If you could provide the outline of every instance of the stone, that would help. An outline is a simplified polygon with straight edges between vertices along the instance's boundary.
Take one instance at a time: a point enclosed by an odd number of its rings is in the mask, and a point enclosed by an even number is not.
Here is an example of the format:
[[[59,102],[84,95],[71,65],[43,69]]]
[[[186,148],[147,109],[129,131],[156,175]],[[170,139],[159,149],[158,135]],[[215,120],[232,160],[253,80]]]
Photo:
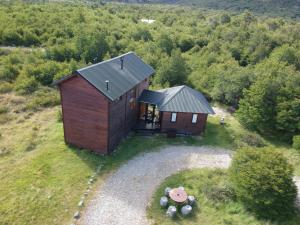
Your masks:
[[[176,214],[177,210],[175,206],[169,206],[166,213],[167,216],[173,218]]]
[[[168,198],[166,196],[162,196],[164,197],[161,197],[160,201],[160,205],[163,207],[167,207],[168,202]]]
[[[165,194],[165,196],[169,197],[169,193],[172,189],[170,187],[166,187],[164,192]]]
[[[84,203],[82,199],[78,204],[79,207],[83,207]]]
[[[186,216],[190,214],[191,214],[192,210],[192,206],[188,205],[186,205],[182,207],[181,210],[182,215]]]
[[[75,219],[79,219],[80,217],[80,212],[78,211],[76,212],[75,213],[73,217]]]
[[[195,197],[193,196],[188,196],[188,201],[189,205],[194,205],[196,201]]]

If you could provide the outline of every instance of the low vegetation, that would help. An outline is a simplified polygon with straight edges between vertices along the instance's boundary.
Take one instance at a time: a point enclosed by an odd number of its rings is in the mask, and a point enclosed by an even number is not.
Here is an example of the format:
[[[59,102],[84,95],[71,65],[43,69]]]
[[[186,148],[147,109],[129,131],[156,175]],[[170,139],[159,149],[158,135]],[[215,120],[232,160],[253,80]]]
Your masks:
[[[235,192],[231,186],[229,179],[228,172],[223,170],[194,169],[180,172],[167,178],[157,189],[148,210],[148,217],[153,220],[153,224],[168,225],[174,224],[189,225],[195,224],[212,225],[222,225],[226,224],[243,225],[247,224],[250,225],[298,225],[300,218],[300,214],[295,215],[291,218],[287,218],[283,221],[271,221],[263,219],[259,219],[253,214],[248,211],[236,198]],[[188,194],[196,196],[197,204],[193,211],[192,215],[188,217],[183,217],[179,215],[173,219],[171,219],[165,216],[166,210],[160,206],[159,202],[160,198],[163,194],[166,187],[176,187],[179,186],[184,186]]]

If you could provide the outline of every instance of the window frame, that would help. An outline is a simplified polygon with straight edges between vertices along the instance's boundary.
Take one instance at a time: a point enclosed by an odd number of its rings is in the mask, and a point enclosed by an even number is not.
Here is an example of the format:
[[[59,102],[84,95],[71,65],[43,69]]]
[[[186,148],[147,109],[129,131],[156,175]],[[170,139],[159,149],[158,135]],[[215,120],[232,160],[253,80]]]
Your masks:
[[[193,112],[192,117],[191,123],[193,124],[197,124],[198,118],[198,114],[194,113]],[[196,116],[195,121],[194,120],[194,116]]]
[[[170,122],[172,123],[176,123],[177,121],[177,112],[171,112]],[[175,119],[173,122],[173,115],[175,115]]]

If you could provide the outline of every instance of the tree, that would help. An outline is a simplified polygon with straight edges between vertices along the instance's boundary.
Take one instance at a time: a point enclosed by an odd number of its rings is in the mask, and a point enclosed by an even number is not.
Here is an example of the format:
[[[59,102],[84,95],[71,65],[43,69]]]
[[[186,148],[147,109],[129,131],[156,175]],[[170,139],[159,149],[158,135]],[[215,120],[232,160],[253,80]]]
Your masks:
[[[238,150],[233,159],[232,164],[229,170],[229,177],[238,199],[240,201],[244,204],[247,209],[255,213],[260,217],[268,219],[276,219],[283,218],[293,213],[295,198],[296,200],[297,190],[293,180],[293,167],[288,162],[281,152],[270,147],[266,147],[264,148],[245,148]]]
[[[172,50],[174,49],[174,45],[173,40],[169,37],[170,36],[166,34],[162,34],[162,36],[161,34],[158,40],[158,44],[159,48],[161,48],[163,52],[168,53],[166,54],[171,55]]]
[[[189,73],[189,69],[185,61],[182,57],[180,51],[176,50],[172,51],[170,59],[167,60],[163,62],[164,66],[160,68],[156,77],[156,83],[157,83],[164,86],[171,86],[180,85],[184,84],[187,80],[187,77]]]

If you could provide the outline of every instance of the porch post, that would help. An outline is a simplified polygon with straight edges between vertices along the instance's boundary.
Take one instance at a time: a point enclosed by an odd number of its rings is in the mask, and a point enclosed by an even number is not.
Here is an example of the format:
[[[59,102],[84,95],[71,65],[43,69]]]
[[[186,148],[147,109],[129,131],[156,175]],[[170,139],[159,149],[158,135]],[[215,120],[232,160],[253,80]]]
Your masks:
[[[153,109],[152,114],[152,124],[154,121],[155,111],[156,105],[152,105]]]

